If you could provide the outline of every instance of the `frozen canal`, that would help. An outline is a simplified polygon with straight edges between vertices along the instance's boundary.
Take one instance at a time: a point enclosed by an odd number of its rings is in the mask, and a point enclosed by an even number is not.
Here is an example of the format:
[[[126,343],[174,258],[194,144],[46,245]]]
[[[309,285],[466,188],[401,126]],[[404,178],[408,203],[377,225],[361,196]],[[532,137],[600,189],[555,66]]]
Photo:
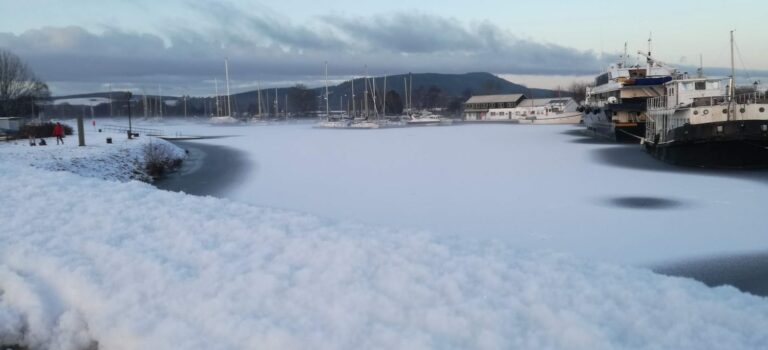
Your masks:
[[[684,260],[717,256],[759,253],[768,250],[764,211],[768,204],[768,172],[719,172],[682,169],[660,163],[643,153],[639,146],[611,144],[585,137],[577,126],[475,125],[375,130],[318,130],[307,124],[228,127],[166,122],[161,128],[190,135],[231,135],[198,143],[239,149],[246,165],[231,166],[238,173],[237,182],[226,188],[216,188],[215,195],[256,205],[302,211],[337,220],[350,220],[389,227],[427,230],[458,244],[465,240],[501,241],[524,250],[552,250],[594,260],[651,266]],[[214,171],[224,177],[233,178],[225,166]]]

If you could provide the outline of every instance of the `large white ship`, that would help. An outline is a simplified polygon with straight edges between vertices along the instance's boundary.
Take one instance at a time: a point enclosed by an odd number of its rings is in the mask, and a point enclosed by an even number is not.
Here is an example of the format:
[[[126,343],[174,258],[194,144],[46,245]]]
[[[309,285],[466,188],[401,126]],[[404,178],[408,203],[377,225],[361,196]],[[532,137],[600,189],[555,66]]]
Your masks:
[[[637,52],[646,58],[646,65],[628,66],[626,50],[621,62],[611,65],[607,71],[597,76],[593,87],[587,89],[585,103],[580,108],[585,126],[596,135],[619,141],[639,141],[645,134],[647,99],[664,95],[663,84],[670,81],[677,70],[652,57],[649,43],[649,49],[647,53]]]

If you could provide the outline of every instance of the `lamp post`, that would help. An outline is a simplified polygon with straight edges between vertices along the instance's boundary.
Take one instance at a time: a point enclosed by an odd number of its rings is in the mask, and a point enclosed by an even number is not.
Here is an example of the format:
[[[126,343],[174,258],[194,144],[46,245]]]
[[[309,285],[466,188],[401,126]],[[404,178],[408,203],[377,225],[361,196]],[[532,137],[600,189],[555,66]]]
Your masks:
[[[129,90],[129,92],[127,92],[127,97],[128,117],[128,121],[129,125],[128,130],[128,139],[132,139],[133,134],[132,133],[132,125],[131,108],[131,104],[132,94]]]

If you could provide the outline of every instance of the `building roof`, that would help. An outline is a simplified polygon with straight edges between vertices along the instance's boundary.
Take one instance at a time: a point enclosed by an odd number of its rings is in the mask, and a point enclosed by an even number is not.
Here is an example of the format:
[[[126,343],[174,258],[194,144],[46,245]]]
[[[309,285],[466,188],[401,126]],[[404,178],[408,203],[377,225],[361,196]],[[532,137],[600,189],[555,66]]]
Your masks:
[[[574,99],[571,98],[541,98],[537,99],[528,99],[520,103],[519,107],[541,107],[546,106],[552,104],[567,104]]]
[[[493,103],[517,103],[520,99],[525,98],[525,94],[505,94],[503,95],[483,95],[473,96],[468,100],[464,103],[472,104]]]

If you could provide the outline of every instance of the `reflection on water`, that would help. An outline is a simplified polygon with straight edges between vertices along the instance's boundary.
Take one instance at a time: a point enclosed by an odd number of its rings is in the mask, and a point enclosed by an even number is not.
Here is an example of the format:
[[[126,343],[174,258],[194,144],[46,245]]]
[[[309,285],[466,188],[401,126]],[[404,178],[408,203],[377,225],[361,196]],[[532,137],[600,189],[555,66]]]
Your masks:
[[[175,145],[188,151],[188,155],[179,171],[155,182],[154,185],[159,188],[165,190],[203,196],[209,195],[214,196],[221,196],[231,187],[241,181],[249,168],[249,162],[246,161],[244,153],[231,148],[186,141],[173,141]]]
[[[609,198],[604,201],[613,206],[631,209],[667,209],[683,207],[687,204],[677,200],[654,197],[648,197],[633,196],[629,197],[623,197]]]
[[[657,267],[653,269],[656,273],[672,276],[692,278],[702,282],[711,287],[726,285],[734,286],[742,291],[761,296],[768,297],[768,252],[763,253],[749,254],[686,261]]]
[[[585,129],[574,129],[563,132],[563,134],[575,137],[571,142],[579,144],[600,145],[606,146],[592,149],[594,161],[606,165],[637,170],[668,172],[683,174],[715,176],[737,178],[762,182],[768,184],[768,170],[740,170],[734,169],[730,170],[697,168],[678,166],[660,161],[645,152],[642,146],[638,144],[622,144],[590,135]]]
[[[653,270],[658,273],[671,276],[692,278],[712,287],[729,285],[751,294],[768,297],[768,252],[763,253],[708,258],[678,262],[655,267]],[[605,165],[635,170],[736,178],[756,181],[768,184],[768,170],[727,170],[694,168],[677,166],[662,162],[652,157],[644,151],[641,145],[633,144],[619,144],[593,137],[583,129],[573,129],[562,133],[575,138],[571,142],[578,144],[593,145],[605,145],[605,147],[596,147],[591,150],[593,159],[597,162]],[[602,204],[636,210],[677,209],[688,206],[690,203],[668,198],[634,196],[601,199]]]

